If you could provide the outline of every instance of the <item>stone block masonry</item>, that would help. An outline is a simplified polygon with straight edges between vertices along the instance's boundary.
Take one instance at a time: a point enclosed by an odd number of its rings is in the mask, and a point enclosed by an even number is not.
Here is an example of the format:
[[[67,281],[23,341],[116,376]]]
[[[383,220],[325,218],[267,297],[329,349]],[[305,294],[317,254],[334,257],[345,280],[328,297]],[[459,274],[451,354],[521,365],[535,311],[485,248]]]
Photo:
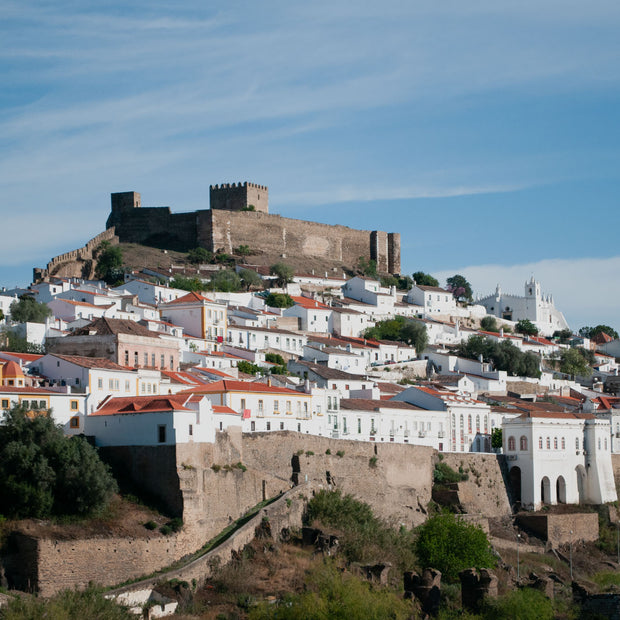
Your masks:
[[[400,273],[400,234],[380,231],[355,230],[346,226],[323,224],[283,217],[268,213],[268,187],[250,183],[212,185],[210,191],[211,209],[187,213],[172,213],[169,207],[142,207],[139,192],[112,193],[112,209],[107,221],[107,228],[114,227],[121,242],[138,243],[168,249],[185,251],[198,246],[214,251],[220,250],[229,253],[241,245],[246,245],[258,252],[280,257],[285,261],[287,256],[303,256],[330,260],[353,267],[361,257],[375,260],[380,272]],[[255,207],[255,211],[245,211],[251,205]]]

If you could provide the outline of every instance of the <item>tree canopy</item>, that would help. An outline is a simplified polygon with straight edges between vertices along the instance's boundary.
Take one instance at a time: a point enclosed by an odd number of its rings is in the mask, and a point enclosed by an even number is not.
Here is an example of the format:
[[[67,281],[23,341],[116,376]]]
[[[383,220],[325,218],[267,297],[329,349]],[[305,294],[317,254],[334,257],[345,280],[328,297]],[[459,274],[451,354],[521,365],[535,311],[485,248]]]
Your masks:
[[[223,292],[237,292],[241,290],[242,286],[241,279],[235,271],[228,269],[217,272],[213,275],[209,284],[209,289],[211,290]]]
[[[13,321],[21,323],[27,322],[38,323],[44,323],[47,317],[51,316],[52,313],[49,307],[45,304],[37,302],[31,295],[22,295],[19,299],[11,303],[10,308],[10,316]]]
[[[24,406],[15,406],[4,412],[4,424],[0,426],[0,514],[13,518],[44,518],[54,515],[87,515],[105,507],[118,488],[107,466],[102,463],[95,449],[82,437],[65,437],[61,428],[54,423],[48,412],[30,419]]]
[[[450,291],[457,300],[463,300],[471,302],[473,298],[473,292],[470,284],[465,277],[459,274],[447,278],[447,290]]]
[[[571,376],[580,376],[587,377],[592,374],[592,369],[590,365],[593,361],[593,353],[582,348],[570,348],[562,351],[560,359],[560,371]]]
[[[598,325],[594,327],[585,326],[579,329],[579,335],[585,338],[593,338],[597,335],[601,333],[605,333],[610,336],[614,339],[618,339],[619,336],[617,331],[611,327],[606,325]]]
[[[122,283],[123,279],[123,257],[121,248],[118,246],[112,246],[109,241],[103,241],[100,245],[95,253],[97,264],[95,272],[96,277],[103,280],[110,285]]]
[[[253,287],[258,288],[262,288],[263,284],[262,278],[260,276],[256,271],[249,269],[241,269],[239,272],[239,276],[241,279],[244,288],[248,291]]]
[[[189,278],[181,275],[177,275],[172,279],[171,284],[170,282],[171,287],[192,292],[200,292],[205,290],[205,286],[203,282],[197,277]]]
[[[202,264],[211,263],[213,260],[213,253],[201,247],[190,249],[187,256],[189,262],[193,264]]]
[[[293,299],[287,294],[279,293],[269,293],[265,300],[265,305],[275,308],[285,308],[292,307],[295,303]]]
[[[540,377],[540,357],[532,352],[524,353],[509,341],[504,340],[500,343],[480,335],[473,335],[465,342],[460,344],[456,350],[457,355],[471,359],[478,359],[482,355],[483,361],[492,363],[497,370],[504,370],[512,375],[519,376]]]
[[[536,336],[539,331],[536,325],[528,319],[523,319],[518,321],[515,327],[515,332],[520,334],[527,335]]]
[[[292,267],[282,262],[278,262],[270,267],[270,274],[276,276],[276,283],[281,287],[292,281],[294,275],[294,271]]]
[[[432,566],[438,570],[449,580],[456,580],[460,571],[473,567],[478,569],[494,567],[496,562],[486,535],[480,527],[466,522],[450,513],[445,513],[431,518],[418,528],[418,535],[415,546],[420,566],[428,567]]]
[[[417,285],[428,286],[439,287],[439,281],[429,274],[427,274],[422,271],[418,271],[412,274],[413,281],[414,279]]]
[[[486,316],[480,321],[480,326],[481,330],[491,332],[498,332],[499,330],[496,318],[492,316]]]
[[[402,342],[409,344],[415,347],[417,355],[421,355],[428,343],[428,336],[425,325],[422,323],[402,316],[398,316],[392,319],[380,321],[373,327],[366,330],[365,337],[380,340],[390,340]]]
[[[358,260],[357,271],[363,275],[372,278],[377,278],[377,265],[375,259],[369,259],[361,255]]]

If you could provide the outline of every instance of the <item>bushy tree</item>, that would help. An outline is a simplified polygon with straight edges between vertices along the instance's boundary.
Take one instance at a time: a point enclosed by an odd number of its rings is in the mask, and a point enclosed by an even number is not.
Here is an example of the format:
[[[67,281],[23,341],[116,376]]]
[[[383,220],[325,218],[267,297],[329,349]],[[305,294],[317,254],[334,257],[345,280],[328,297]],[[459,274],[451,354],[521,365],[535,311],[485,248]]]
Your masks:
[[[558,339],[560,344],[567,344],[571,340],[573,335],[570,329],[567,328],[562,330],[556,330],[553,334],[552,339]]]
[[[474,335],[456,348],[456,355],[470,359],[479,359],[481,355],[485,362],[492,362],[496,369],[506,371],[510,374],[518,376],[540,377],[540,357],[532,352],[524,353],[509,341],[505,339],[500,343],[481,335]]]
[[[272,353],[266,353],[265,356],[266,361],[275,364],[282,366],[286,366],[285,360],[284,359],[280,354]]]
[[[31,343],[24,337],[20,336],[9,328],[4,327],[0,331],[0,350],[3,350],[17,353],[44,354],[44,348],[40,345]]]
[[[239,275],[233,270],[226,269],[226,270],[219,271],[212,277],[208,289],[223,292],[239,292],[242,288],[242,284]]]
[[[202,247],[192,248],[188,253],[187,258],[190,263],[195,264],[202,264],[211,263],[213,260],[213,253]]]
[[[203,282],[197,277],[189,278],[181,275],[177,275],[172,279],[171,284],[170,282],[171,287],[192,292],[200,292],[205,290],[205,286]]]
[[[50,308],[45,304],[37,302],[31,295],[22,295],[19,299],[11,303],[10,308],[10,316],[13,321],[21,323],[29,322],[36,323],[45,323],[46,318],[52,315]]]
[[[579,329],[579,335],[585,338],[593,338],[597,335],[601,333],[605,333],[614,339],[618,339],[619,336],[617,331],[611,327],[606,325],[598,325],[594,327],[585,326]]]
[[[498,449],[502,448],[503,444],[503,435],[502,428],[493,428],[491,434],[491,445],[493,449]]]
[[[408,291],[412,288],[413,284],[413,279],[409,276],[404,275],[406,276],[400,276],[398,279],[397,289],[402,290]]]
[[[242,256],[247,256],[251,254],[251,250],[249,246],[247,245],[239,245],[238,247],[234,249],[234,251],[237,255]]]
[[[122,283],[123,279],[123,257],[121,248],[118,246],[112,246],[109,241],[103,241],[95,252],[95,256],[97,263],[95,273],[96,277],[103,280],[108,284],[112,285]]]
[[[399,281],[399,280],[396,276],[390,275],[389,276],[385,276],[381,277],[380,282],[382,287],[384,287],[388,288],[392,286],[398,287]]]
[[[292,307],[295,303],[293,299],[288,294],[276,293],[269,293],[265,300],[265,305],[275,308],[285,308]]]
[[[493,568],[496,562],[485,532],[478,526],[470,524],[450,513],[445,513],[431,518],[418,528],[415,547],[420,567],[432,567],[442,572],[443,576],[449,580],[456,580],[460,571],[472,567],[479,568]]]
[[[278,286],[282,287],[291,282],[294,275],[294,271],[292,267],[282,262],[278,262],[270,267],[270,274],[276,276],[276,282]]]
[[[422,271],[418,271],[414,273],[413,272],[412,277],[418,285],[425,286],[439,287],[439,283],[437,279],[430,275]]]
[[[527,335],[536,336],[539,331],[536,325],[528,319],[523,319],[518,321],[515,327],[515,332],[520,334]]]
[[[248,292],[252,287],[257,288],[262,288],[263,283],[262,279],[259,274],[255,271],[250,269],[241,269],[239,272],[239,276],[244,287]]]
[[[84,515],[97,511],[106,505],[118,488],[107,467],[101,462],[95,449],[81,437],[65,437],[61,428],[54,423],[49,413],[42,412],[31,420],[27,415],[27,410],[21,406],[15,406],[4,413],[4,424],[0,426],[0,514],[14,518],[34,517],[43,518],[53,515]]]
[[[480,326],[481,330],[491,332],[499,332],[497,321],[494,316],[485,316],[481,321]]]
[[[574,377],[578,376],[589,377],[592,373],[592,369],[589,364],[592,353],[581,348],[570,348],[562,351],[560,359],[560,371]]]
[[[473,292],[470,284],[465,277],[459,274],[454,275],[454,276],[447,278],[447,290],[450,291],[457,300],[463,300],[471,302],[473,298]]]
[[[238,362],[237,367],[240,372],[251,375],[255,375],[261,372],[261,368],[258,366],[248,361],[243,360]]]
[[[368,329],[364,334],[366,338],[381,340],[390,340],[402,342],[409,344],[415,347],[417,355],[421,355],[428,343],[428,336],[425,325],[421,322],[412,320],[402,316],[398,316],[393,319],[380,321],[373,327]]]

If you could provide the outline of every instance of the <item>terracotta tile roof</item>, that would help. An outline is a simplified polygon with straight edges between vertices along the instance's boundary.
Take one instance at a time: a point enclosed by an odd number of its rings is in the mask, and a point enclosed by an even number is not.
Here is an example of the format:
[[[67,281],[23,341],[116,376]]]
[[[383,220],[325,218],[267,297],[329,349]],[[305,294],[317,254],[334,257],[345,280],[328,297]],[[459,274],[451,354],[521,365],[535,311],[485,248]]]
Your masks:
[[[160,334],[149,330],[144,326],[134,321],[123,319],[116,319],[105,317],[94,319],[90,324],[78,329],[73,332],[74,336],[90,335],[94,332],[98,335],[109,335],[128,334],[153,338],[160,338]]]
[[[231,392],[276,393],[310,397],[310,395],[292,390],[291,389],[272,386],[260,383],[224,379],[204,386],[184,390],[181,394],[190,394],[188,393],[201,394]]]
[[[97,305],[89,302],[81,301],[77,301],[69,299],[57,299],[53,301],[59,301],[74,306],[81,306],[95,308],[104,310],[113,307],[114,304],[106,305]]]
[[[98,410],[89,415],[95,416],[140,413],[147,413],[167,411],[192,411],[185,406],[188,399],[186,396],[181,397],[174,395],[160,396],[142,396],[111,398],[104,401]]]
[[[26,395],[33,394],[62,395],[62,393],[56,391],[50,390],[44,388],[30,387],[0,386],[0,394],[21,394]]]
[[[366,399],[356,398],[352,398],[348,399],[340,399],[340,406],[342,409],[353,410],[374,411],[378,411],[381,409],[394,409],[417,410],[424,410],[421,408],[403,401]]]
[[[228,414],[239,415],[241,414],[226,406],[216,405],[212,405],[212,409],[214,413],[223,414]]]
[[[215,303],[214,301],[196,292],[191,292],[185,295],[162,305],[167,305],[187,303],[201,303],[206,302],[211,303]]]
[[[356,381],[369,381],[364,375],[358,375],[349,373],[336,369],[330,368],[326,366],[312,363],[306,361],[300,360],[295,363],[308,367],[307,368],[322,378],[326,379]]]
[[[191,386],[202,385],[206,383],[195,375],[191,373],[185,372],[178,372],[165,370],[161,370],[162,376],[168,377],[172,382],[185,385],[193,385]]]
[[[92,369],[102,369],[115,370],[127,372],[132,372],[132,369],[125,367],[105,358],[88,357],[51,353],[55,357],[61,359],[81,367]]]
[[[5,362],[0,362],[2,365],[0,373],[4,379],[12,378],[23,378],[24,374],[21,368],[17,362],[13,361],[7,361]]]
[[[440,287],[421,285],[416,284],[415,286],[419,289],[423,291],[434,292],[442,293],[451,295],[450,291],[447,291],[447,290]]]
[[[331,310],[331,308],[325,304],[317,300],[302,296],[291,296],[294,302],[298,305],[304,308],[309,309],[316,309]]]
[[[29,362],[36,361],[42,358],[44,356],[41,354],[32,354],[12,352],[8,351],[3,351],[4,355],[9,355],[13,357],[17,358],[25,362]]]
[[[576,413],[568,412],[546,411],[530,411],[522,414],[519,418],[526,419],[534,418],[555,419],[595,419],[595,415],[588,413]]]
[[[597,344],[602,344],[613,341],[613,337],[604,332],[599,332],[599,333],[595,335],[592,339],[593,342]]]

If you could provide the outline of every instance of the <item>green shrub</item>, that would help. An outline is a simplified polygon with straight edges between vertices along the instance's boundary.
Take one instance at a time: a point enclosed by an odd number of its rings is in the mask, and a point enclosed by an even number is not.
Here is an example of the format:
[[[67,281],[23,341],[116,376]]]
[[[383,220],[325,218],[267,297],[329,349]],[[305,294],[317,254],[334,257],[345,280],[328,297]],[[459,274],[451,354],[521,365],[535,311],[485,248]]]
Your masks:
[[[160,528],[160,532],[164,535],[166,536],[169,535],[173,532],[173,530],[171,526],[167,524],[166,524],[161,527]]]
[[[60,620],[78,618],[104,620],[130,620],[135,618],[127,609],[104,597],[101,589],[90,586],[83,591],[66,590],[49,599],[44,599],[27,596],[11,598],[9,602],[0,613],[1,620],[41,620],[45,619],[54,620]]]
[[[246,466],[241,462],[239,462],[235,464],[234,467],[244,472],[247,471],[247,466]]]
[[[222,468],[221,465],[217,464],[213,464],[211,467],[211,468],[215,473],[219,472]]]
[[[314,452],[310,450],[309,450],[305,452],[306,456],[313,456],[314,454]]]
[[[531,588],[523,588],[509,593],[494,600],[487,599],[484,604],[483,613],[484,620],[496,620],[499,618],[508,618],[516,620],[551,620],[555,617],[553,605],[552,601],[545,597],[543,593]]]
[[[265,602],[249,609],[248,617],[252,620],[346,619],[358,620],[405,620],[411,617],[411,603],[403,600],[402,596],[385,589],[373,588],[368,582],[348,573],[344,573],[337,568],[333,562],[328,561],[312,569],[306,579],[306,591],[300,594],[287,594],[275,604]]]
[[[405,528],[395,529],[389,526],[374,515],[369,505],[357,500],[350,495],[342,495],[340,490],[332,491],[321,490],[309,501],[305,520],[309,524],[316,522],[325,527],[337,528],[341,552],[348,561],[367,561],[376,562],[378,557],[385,561],[390,561],[400,570],[410,570],[415,562],[413,533]]]
[[[377,464],[378,458],[377,456],[372,456],[369,460],[369,466],[372,468],[376,468]]]
[[[151,520],[144,523],[144,527],[149,530],[154,530],[157,528],[157,524],[153,521]]]
[[[456,580],[459,572],[471,567],[479,568],[491,568],[495,566],[496,561],[489,544],[486,534],[480,527],[465,522],[449,513],[444,513],[433,517],[418,528],[415,547],[421,567],[432,567],[442,572],[447,580]]]
[[[345,451],[344,450],[340,450],[336,452],[337,456],[341,458],[345,455]]]
[[[331,455],[331,450],[328,448],[325,453],[327,455]]]
[[[436,463],[433,474],[433,480],[435,484],[446,484],[459,482],[467,479],[467,475],[462,472],[462,468],[459,468],[459,472],[455,472],[447,463],[441,461]]]
[[[179,517],[175,517],[167,524],[171,529],[174,532],[178,532],[182,529],[183,525],[183,520]]]

